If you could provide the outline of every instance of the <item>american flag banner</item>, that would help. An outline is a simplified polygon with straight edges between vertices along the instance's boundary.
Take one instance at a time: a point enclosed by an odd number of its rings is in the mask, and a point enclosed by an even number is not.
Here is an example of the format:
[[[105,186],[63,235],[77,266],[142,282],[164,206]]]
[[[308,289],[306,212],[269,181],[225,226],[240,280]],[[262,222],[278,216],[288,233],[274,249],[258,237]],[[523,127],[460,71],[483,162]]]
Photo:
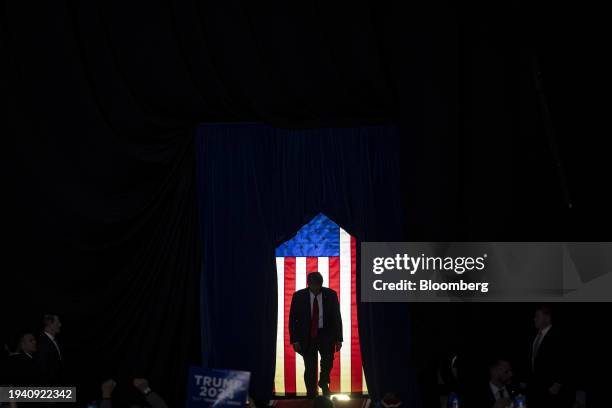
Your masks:
[[[307,394],[303,378],[304,366],[302,357],[294,351],[289,339],[288,323],[291,300],[295,291],[306,287],[306,277],[309,272],[319,271],[323,276],[323,285],[332,289],[338,294],[343,327],[343,345],[340,351],[334,354],[333,367],[330,374],[330,392],[335,393],[368,393],[362,366],[357,318],[356,283],[356,239],[323,214],[319,214],[299,230],[295,237],[276,248],[276,263],[278,286],[278,309],[276,363],[274,386],[274,393],[278,396],[302,396]]]

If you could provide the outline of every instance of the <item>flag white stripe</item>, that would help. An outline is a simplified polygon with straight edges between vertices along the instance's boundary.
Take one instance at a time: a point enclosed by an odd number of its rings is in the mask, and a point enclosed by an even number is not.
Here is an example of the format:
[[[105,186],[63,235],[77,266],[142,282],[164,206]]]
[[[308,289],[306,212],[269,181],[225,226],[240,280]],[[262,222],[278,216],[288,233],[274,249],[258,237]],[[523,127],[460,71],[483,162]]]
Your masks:
[[[318,264],[317,268],[323,277],[323,286],[328,287],[330,286],[329,277],[329,258],[327,257],[318,257]]]
[[[362,366],[362,392],[366,394],[367,394],[367,386],[365,376],[365,374]]]
[[[275,374],[275,389],[278,393],[280,392],[285,393],[285,382],[284,359],[284,330],[285,326],[284,321],[284,270],[284,257],[276,257],[277,283],[278,296],[277,321],[277,332]]]
[[[340,310],[343,321],[343,346],[340,351],[340,389],[342,393],[351,393],[351,380],[352,376],[351,369],[351,236],[340,227],[340,291],[339,295],[340,306]]]
[[[303,358],[297,353],[295,357],[296,377],[296,393],[299,395],[306,395],[306,388],[303,377],[304,377],[304,370],[305,370]],[[295,290],[297,291],[306,287],[306,257],[296,257],[296,278],[295,280],[296,286]]]
[[[329,277],[329,258],[327,257],[318,257],[317,264],[317,269],[321,274],[323,278],[323,286],[328,287],[330,286]],[[317,357],[318,363],[318,367],[322,366],[321,365],[321,358],[320,353]]]

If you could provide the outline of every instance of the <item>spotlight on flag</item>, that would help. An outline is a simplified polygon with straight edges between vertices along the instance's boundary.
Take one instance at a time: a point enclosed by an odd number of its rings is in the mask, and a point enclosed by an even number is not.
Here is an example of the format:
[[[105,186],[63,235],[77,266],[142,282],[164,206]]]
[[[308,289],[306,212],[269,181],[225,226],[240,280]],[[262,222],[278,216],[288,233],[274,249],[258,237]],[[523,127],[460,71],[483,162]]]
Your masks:
[[[335,290],[339,297],[343,329],[343,348],[335,355],[330,377],[330,392],[337,394],[367,394],[367,389],[363,372],[358,329],[356,285],[356,255],[357,239],[323,214],[319,214],[300,229],[294,237],[280,245],[276,250],[276,262],[278,293],[278,309],[276,363],[274,390],[275,396],[306,396],[306,388],[303,380],[304,366],[302,357],[296,354],[289,342],[288,320],[291,300],[294,292],[306,287],[307,273],[316,271],[322,274],[325,286]]]

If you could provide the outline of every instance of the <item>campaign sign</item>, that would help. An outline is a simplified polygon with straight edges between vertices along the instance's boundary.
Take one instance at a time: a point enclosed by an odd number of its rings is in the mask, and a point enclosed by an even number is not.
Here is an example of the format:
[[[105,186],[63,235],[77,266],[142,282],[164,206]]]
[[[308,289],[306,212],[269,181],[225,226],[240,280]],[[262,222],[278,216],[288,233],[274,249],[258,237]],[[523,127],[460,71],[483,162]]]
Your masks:
[[[226,408],[244,407],[247,402],[250,377],[250,372],[229,370],[211,369],[193,366],[189,368],[188,385],[188,393],[186,401],[186,408],[201,408],[205,407]]]

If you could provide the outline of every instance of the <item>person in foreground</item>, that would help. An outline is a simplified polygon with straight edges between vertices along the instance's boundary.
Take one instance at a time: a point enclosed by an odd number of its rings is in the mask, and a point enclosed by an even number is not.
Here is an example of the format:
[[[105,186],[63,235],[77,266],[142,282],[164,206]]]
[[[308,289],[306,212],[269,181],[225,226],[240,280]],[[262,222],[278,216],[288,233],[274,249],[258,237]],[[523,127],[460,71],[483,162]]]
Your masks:
[[[37,349],[37,342],[33,332],[25,331],[18,334],[16,338],[16,344],[14,348],[14,352],[9,355],[7,363],[7,368],[8,376],[7,380],[10,385],[17,386],[35,386],[39,384],[40,380],[40,375],[38,367],[34,359]]]
[[[483,408],[502,407],[511,406],[513,398],[518,394],[512,384],[513,373],[512,367],[508,359],[501,357],[495,357],[489,361],[487,365],[488,371],[488,381],[473,389],[466,397],[465,405],[469,407]]]
[[[148,380],[143,378],[133,378],[133,384],[144,396],[149,407],[154,408],[169,408],[163,398],[149,387]],[[116,385],[116,383],[112,378],[102,383],[101,387],[102,393],[102,399],[100,403],[100,408],[112,408],[112,395]]]
[[[323,276],[318,272],[310,272],[307,277],[307,288],[296,291],[293,295],[290,308],[289,325],[290,341],[295,351],[303,356],[305,366],[304,377],[308,398],[313,399],[318,395],[316,375],[318,353],[321,355],[321,368],[318,385],[322,388],[323,395],[330,396],[329,388],[330,374],[333,364],[334,352],[339,351],[342,345],[342,323],[337,293],[332,289],[323,287]]]
[[[530,356],[530,377],[528,383],[528,395],[530,408],[546,408],[550,407],[561,408],[571,408],[576,393],[571,389],[568,379],[568,368],[571,357],[571,348],[567,348],[563,342],[562,334],[552,325],[552,309],[548,306],[541,306],[536,311],[534,317],[534,325],[537,330],[537,334],[531,345]]]
[[[57,341],[57,337],[61,330],[61,323],[58,315],[46,314],[43,318],[43,324],[44,328],[43,332],[38,339],[38,352],[36,355],[36,360],[38,364],[41,376],[41,385],[57,386],[62,385],[63,377],[63,356],[62,351]]]

